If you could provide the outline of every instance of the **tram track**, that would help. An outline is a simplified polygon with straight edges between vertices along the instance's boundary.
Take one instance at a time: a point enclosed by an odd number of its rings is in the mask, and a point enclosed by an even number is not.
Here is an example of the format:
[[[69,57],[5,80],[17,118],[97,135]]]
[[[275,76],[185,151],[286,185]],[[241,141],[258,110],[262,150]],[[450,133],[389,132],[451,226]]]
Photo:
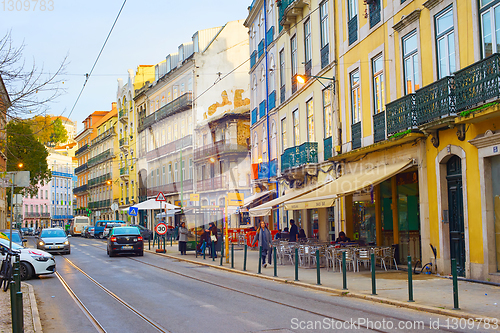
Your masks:
[[[230,291],[261,300],[310,314],[330,319],[341,322],[346,322],[345,319],[338,318],[330,314],[326,314],[311,310],[306,309],[279,301],[247,292],[209,281],[210,280],[195,277],[183,273],[141,260],[131,257],[125,257],[128,259],[155,268],[192,280],[217,287],[225,290]],[[398,321],[405,322],[409,319],[392,316],[382,315],[381,313],[364,309],[362,310],[356,307],[342,305],[342,309],[347,309],[355,311],[361,311],[365,314],[370,314],[376,316],[382,316],[386,319],[392,319]],[[390,332],[359,324],[358,327],[377,332]],[[461,331],[440,327],[440,331],[453,332],[461,332]],[[219,277],[204,270],[203,274],[209,275],[215,278]],[[94,244],[90,245],[105,251],[104,247]],[[308,296],[308,300],[317,302],[317,300]],[[263,286],[251,284],[254,287],[261,288]],[[431,329],[428,325],[423,328]],[[78,268],[82,273],[86,274],[82,270]],[[71,263],[74,267],[78,267],[72,263]],[[66,257],[65,259],[69,261]]]

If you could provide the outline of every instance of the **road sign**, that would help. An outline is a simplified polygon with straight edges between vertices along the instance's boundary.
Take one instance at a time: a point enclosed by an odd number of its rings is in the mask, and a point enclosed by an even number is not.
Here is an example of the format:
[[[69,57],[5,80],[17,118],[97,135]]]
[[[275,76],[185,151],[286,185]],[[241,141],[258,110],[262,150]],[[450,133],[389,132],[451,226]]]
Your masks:
[[[199,202],[199,199],[200,195],[198,194],[190,194],[190,201],[195,202]]]
[[[119,207],[117,203],[115,201],[114,203],[112,203],[110,208],[112,209],[110,210],[116,211],[120,208]]]
[[[228,193],[227,197],[229,206],[242,206],[244,202],[244,194],[242,193]]]
[[[138,208],[136,207],[129,207],[128,214],[128,215],[133,216],[137,216],[138,214]]]
[[[155,230],[157,234],[161,235],[165,235],[167,231],[167,227],[165,223],[160,223],[156,225]]]
[[[156,201],[166,201],[166,199],[163,193],[164,192],[159,192],[156,198]]]

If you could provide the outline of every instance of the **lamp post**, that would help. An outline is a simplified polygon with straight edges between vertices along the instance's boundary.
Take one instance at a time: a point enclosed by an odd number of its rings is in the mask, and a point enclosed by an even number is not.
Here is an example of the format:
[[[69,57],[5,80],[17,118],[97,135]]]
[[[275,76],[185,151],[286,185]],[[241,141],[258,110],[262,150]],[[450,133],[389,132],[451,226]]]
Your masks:
[[[12,226],[14,222],[14,213],[13,209],[14,195],[15,182],[16,176],[16,172],[9,172],[7,173],[11,175],[11,201],[10,214],[9,235],[9,249],[11,252],[12,248]],[[23,168],[24,164],[22,162],[17,165],[19,169]]]

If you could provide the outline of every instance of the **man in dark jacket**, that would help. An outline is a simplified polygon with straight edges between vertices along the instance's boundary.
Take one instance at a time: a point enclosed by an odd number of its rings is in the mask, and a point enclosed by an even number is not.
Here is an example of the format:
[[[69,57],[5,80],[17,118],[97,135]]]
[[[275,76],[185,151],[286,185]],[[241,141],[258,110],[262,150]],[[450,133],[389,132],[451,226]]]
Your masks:
[[[296,242],[297,240],[298,231],[298,227],[295,224],[295,222],[292,218],[290,221],[291,225],[289,235],[289,241],[292,242]]]

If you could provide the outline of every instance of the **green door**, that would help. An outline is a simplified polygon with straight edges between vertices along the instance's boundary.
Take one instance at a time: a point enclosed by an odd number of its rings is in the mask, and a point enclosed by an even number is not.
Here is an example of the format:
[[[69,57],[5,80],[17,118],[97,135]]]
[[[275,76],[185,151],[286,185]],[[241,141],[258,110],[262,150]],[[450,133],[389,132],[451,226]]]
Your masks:
[[[455,258],[457,263],[457,275],[465,277],[465,263],[466,259],[465,252],[464,217],[463,210],[463,195],[462,184],[461,159],[457,156],[453,156],[447,163],[448,200],[449,218],[450,246],[450,254],[451,258]]]

